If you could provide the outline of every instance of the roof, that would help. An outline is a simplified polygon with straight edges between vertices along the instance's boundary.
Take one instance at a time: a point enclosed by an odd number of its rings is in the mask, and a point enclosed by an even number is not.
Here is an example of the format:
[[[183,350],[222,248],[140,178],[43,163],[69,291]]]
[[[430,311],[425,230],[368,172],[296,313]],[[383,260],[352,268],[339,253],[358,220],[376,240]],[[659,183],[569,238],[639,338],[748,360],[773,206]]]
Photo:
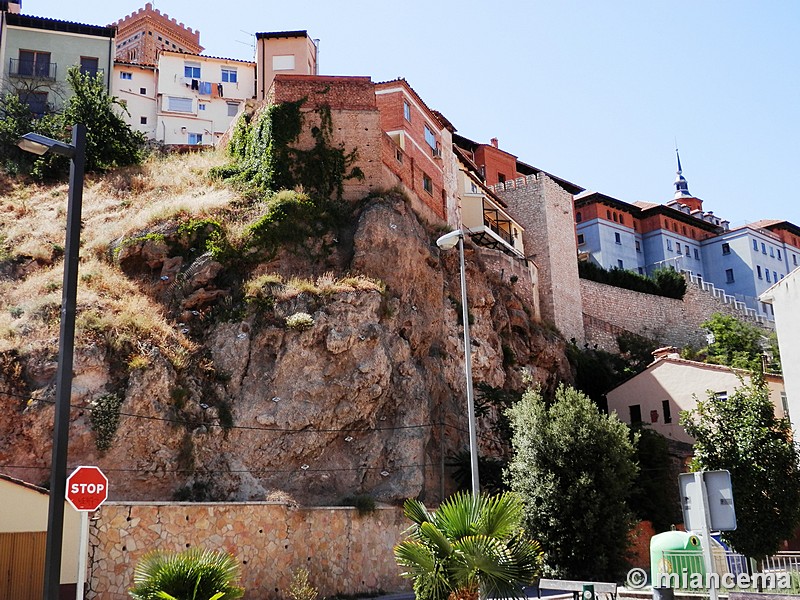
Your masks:
[[[70,33],[96,36],[101,37],[114,38],[118,29],[114,26],[100,26],[60,20],[30,15],[10,13],[5,13],[6,21],[8,25],[37,29]]]
[[[49,491],[46,489],[24,481],[4,474],[0,473],[0,479],[29,489],[45,495],[49,495]]]
[[[155,70],[157,68],[156,65],[148,63],[136,63],[119,60],[114,60],[114,66],[137,67],[151,70]]]
[[[255,62],[238,59],[229,58],[198,54],[187,52],[183,52],[175,50],[167,50],[165,49],[160,51],[162,55],[163,54],[174,54],[182,56],[190,56],[195,57],[201,59],[205,58],[206,59],[219,60],[242,63],[246,64],[255,65]]]
[[[654,214],[662,214],[690,225],[699,227],[714,233],[720,233],[724,230],[719,226],[713,224],[666,205],[643,202],[638,202],[631,204],[598,192],[588,192],[575,197],[575,207],[577,208],[598,202],[626,212],[638,218],[645,218]]]
[[[514,155],[499,148],[496,149],[516,159],[516,167],[518,172],[527,175],[543,173],[563,187],[566,191],[573,195],[584,191],[584,188],[543,170],[528,164],[521,161]],[[473,152],[479,146],[489,146],[489,144],[483,144],[470,139],[458,134],[453,134],[454,143],[459,147],[468,149]]]
[[[307,31],[308,30],[298,30],[294,31],[268,32],[257,32],[255,35],[257,39],[275,39],[288,38],[301,37],[305,38],[309,37]]]

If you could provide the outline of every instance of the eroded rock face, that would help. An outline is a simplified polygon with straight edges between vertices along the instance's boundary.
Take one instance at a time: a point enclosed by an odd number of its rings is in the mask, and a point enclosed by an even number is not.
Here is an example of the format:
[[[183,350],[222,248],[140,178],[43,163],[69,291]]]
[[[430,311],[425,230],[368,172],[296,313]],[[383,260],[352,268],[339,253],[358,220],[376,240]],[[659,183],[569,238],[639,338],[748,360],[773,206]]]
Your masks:
[[[391,503],[415,496],[434,502],[454,488],[446,457],[466,446],[467,428],[457,252],[442,253],[401,198],[373,200],[361,213],[348,249],[349,271],[384,281],[387,293],[363,290],[318,297],[303,295],[276,303],[271,310],[250,310],[242,321],[206,322],[201,334],[194,333],[209,368],[181,373],[155,350],[146,368],[134,369],[127,381],[118,432],[110,449],[101,455],[96,448],[87,410],[72,410],[70,464],[98,464],[110,474],[112,499],[165,500],[182,490],[182,497],[224,500],[262,499],[281,491],[304,503],[330,503],[362,492]],[[527,316],[523,302],[482,267],[480,251],[468,244],[466,251],[474,381],[500,388],[522,390],[524,368],[545,388],[571,378],[562,342],[548,338]],[[0,398],[6,406],[0,415],[0,462],[48,466],[53,406],[42,401],[28,406],[11,396],[4,398],[0,385]],[[84,406],[108,389],[113,361],[97,349],[81,348],[76,361],[76,407]],[[193,271],[180,308],[184,316],[221,300],[230,291],[214,287],[220,266],[207,262]],[[166,247],[145,241],[137,254],[133,244],[125,248],[125,262],[175,274],[181,263],[159,251]],[[313,326],[302,331],[285,327],[285,318],[300,311],[313,316]],[[481,451],[495,451],[489,424],[483,423]],[[47,379],[30,364],[27,381]],[[38,482],[21,472],[11,473]],[[52,365],[42,360],[42,371]]]

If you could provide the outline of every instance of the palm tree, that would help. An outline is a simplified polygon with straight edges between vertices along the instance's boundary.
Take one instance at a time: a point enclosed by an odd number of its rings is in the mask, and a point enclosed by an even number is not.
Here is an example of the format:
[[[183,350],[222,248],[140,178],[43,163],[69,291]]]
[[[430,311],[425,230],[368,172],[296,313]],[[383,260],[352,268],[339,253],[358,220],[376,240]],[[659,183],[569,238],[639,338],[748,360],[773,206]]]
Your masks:
[[[397,563],[406,570],[401,575],[413,580],[413,587],[417,600],[477,600],[480,596],[498,598],[516,598],[524,596],[524,586],[533,583],[539,573],[542,556],[539,544],[525,537],[522,527],[523,503],[516,494],[507,492],[494,496],[476,496],[466,492],[458,492],[442,503],[437,511],[429,512],[421,502],[409,498],[404,505],[404,513],[413,523],[407,532],[408,537],[394,548]]]
[[[136,600],[234,600],[242,597],[244,589],[235,585],[241,574],[236,559],[226,552],[197,548],[192,548],[179,553],[167,553],[157,550],[148,553],[141,558],[134,571],[134,586],[128,593]]]

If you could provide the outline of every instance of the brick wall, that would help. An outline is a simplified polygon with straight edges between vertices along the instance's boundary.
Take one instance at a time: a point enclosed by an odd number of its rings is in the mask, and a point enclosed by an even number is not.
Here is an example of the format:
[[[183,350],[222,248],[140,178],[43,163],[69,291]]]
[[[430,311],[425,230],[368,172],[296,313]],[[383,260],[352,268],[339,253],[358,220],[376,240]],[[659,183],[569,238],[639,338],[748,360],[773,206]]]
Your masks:
[[[496,189],[501,198],[507,202],[510,214],[524,227],[523,241],[526,254],[533,259],[538,269],[540,310],[543,320],[553,323],[567,339],[574,338],[579,344],[584,342],[584,329],[576,253],[573,210],[573,196],[544,173],[506,182],[503,190]]]
[[[348,110],[377,110],[374,86],[369,77],[352,77],[301,75],[283,75],[277,74],[274,79],[273,86],[270,90],[270,103],[279,103],[293,101],[305,97],[307,98],[306,107],[316,108],[324,103],[333,109]]]
[[[372,191],[386,186],[386,179],[382,162],[382,140],[384,136],[380,126],[380,116],[375,102],[374,87],[369,77],[327,77],[296,75],[277,75],[269,94],[269,101],[276,103],[295,101],[305,97],[307,101],[302,107],[304,126],[296,145],[299,149],[310,149],[316,143],[311,133],[312,127],[319,125],[319,116],[313,111],[320,106],[327,105],[331,108],[332,134],[330,142],[333,147],[342,145],[346,152],[357,149],[357,160],[354,166],[360,168],[364,174],[364,180],[351,179],[344,182],[344,199],[349,200],[360,200]]]
[[[771,325],[757,320],[690,282],[683,300],[669,298],[636,292],[580,278],[580,283],[587,342],[608,351],[618,352],[616,337],[625,330],[654,339],[662,345],[702,347],[707,343],[705,333],[699,326],[714,313],[719,312],[769,329]]]
[[[229,551],[241,564],[246,600],[270,598],[285,599],[294,570],[304,566],[310,573],[310,583],[319,589],[320,598],[338,594],[364,594],[409,590],[409,584],[401,578],[392,551],[408,524],[400,507],[378,508],[372,513],[361,517],[353,508],[303,508],[271,503],[210,504],[206,503],[105,503],[90,520],[89,600],[127,600],[135,566],[141,556],[151,550],[177,551],[196,546]]]

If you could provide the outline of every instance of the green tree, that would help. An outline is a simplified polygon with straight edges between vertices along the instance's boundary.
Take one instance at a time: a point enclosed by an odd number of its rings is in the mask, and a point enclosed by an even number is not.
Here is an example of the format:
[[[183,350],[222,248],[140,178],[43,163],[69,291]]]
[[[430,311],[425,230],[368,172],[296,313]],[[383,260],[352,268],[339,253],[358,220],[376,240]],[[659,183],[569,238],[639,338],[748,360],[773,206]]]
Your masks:
[[[764,345],[770,341],[768,335],[758,327],[730,316],[715,312],[710,319],[701,324],[701,327],[709,331],[713,336],[713,341],[708,345],[706,362],[714,363],[754,371],[762,371],[762,357]]]
[[[631,509],[639,519],[650,521],[656,532],[668,531],[673,524],[682,522],[677,481],[679,470],[674,464],[669,452],[667,438],[647,427],[638,427],[631,431],[632,436],[638,434],[638,442],[636,448],[639,473],[633,485],[631,496],[628,503]]]
[[[626,557],[633,517],[626,503],[636,476],[635,445],[638,435],[631,436],[628,427],[613,415],[602,414],[587,396],[570,387],[560,386],[551,405],[547,405],[538,390],[529,390],[510,411],[513,432],[512,443],[514,454],[508,472],[509,486],[525,500],[525,523],[529,534],[539,540],[543,546],[546,571],[553,576],[602,580],[616,577],[626,569]]]
[[[236,584],[240,577],[240,569],[236,560],[225,551],[215,551],[194,547],[179,553],[169,553],[157,550],[145,554],[136,565],[134,572],[134,587],[129,590],[129,594],[136,600],[234,600],[243,596],[245,590]]]
[[[61,114],[55,113],[37,117],[26,103],[21,101],[18,95],[9,93],[0,98],[0,159],[5,170],[11,174],[28,173],[39,179],[48,179],[60,176],[67,172],[69,161],[65,157],[49,153],[39,156],[21,150],[17,145],[19,138],[26,133],[33,132],[55,139],[67,141],[67,136]]]
[[[68,70],[67,81],[72,91],[64,110],[63,119],[66,124],[83,123],[87,126],[86,149],[86,171],[103,171],[116,167],[140,163],[144,157],[145,149],[145,136],[140,132],[134,131],[123,119],[119,112],[128,110],[120,100],[108,94],[101,74],[81,73],[79,67],[73,66]]]
[[[783,540],[792,535],[800,522],[800,463],[789,422],[775,417],[767,386],[762,376],[755,374],[749,383],[745,383],[726,399],[710,394],[706,400],[699,401],[695,411],[682,413],[680,423],[695,440],[694,455],[691,465],[692,470],[730,470],[735,505],[737,512],[737,530],[723,534],[727,541],[739,552],[757,559],[776,552]]]
[[[401,575],[412,580],[417,600],[475,600],[479,597],[507,598],[524,596],[523,587],[533,582],[538,575],[541,558],[539,545],[525,536],[521,526],[523,515],[523,502],[513,493],[475,497],[470,493],[458,492],[441,504],[436,512],[429,512],[421,502],[411,499],[405,501],[405,516],[412,521],[408,538],[396,546],[394,551],[397,562],[406,571]]]

